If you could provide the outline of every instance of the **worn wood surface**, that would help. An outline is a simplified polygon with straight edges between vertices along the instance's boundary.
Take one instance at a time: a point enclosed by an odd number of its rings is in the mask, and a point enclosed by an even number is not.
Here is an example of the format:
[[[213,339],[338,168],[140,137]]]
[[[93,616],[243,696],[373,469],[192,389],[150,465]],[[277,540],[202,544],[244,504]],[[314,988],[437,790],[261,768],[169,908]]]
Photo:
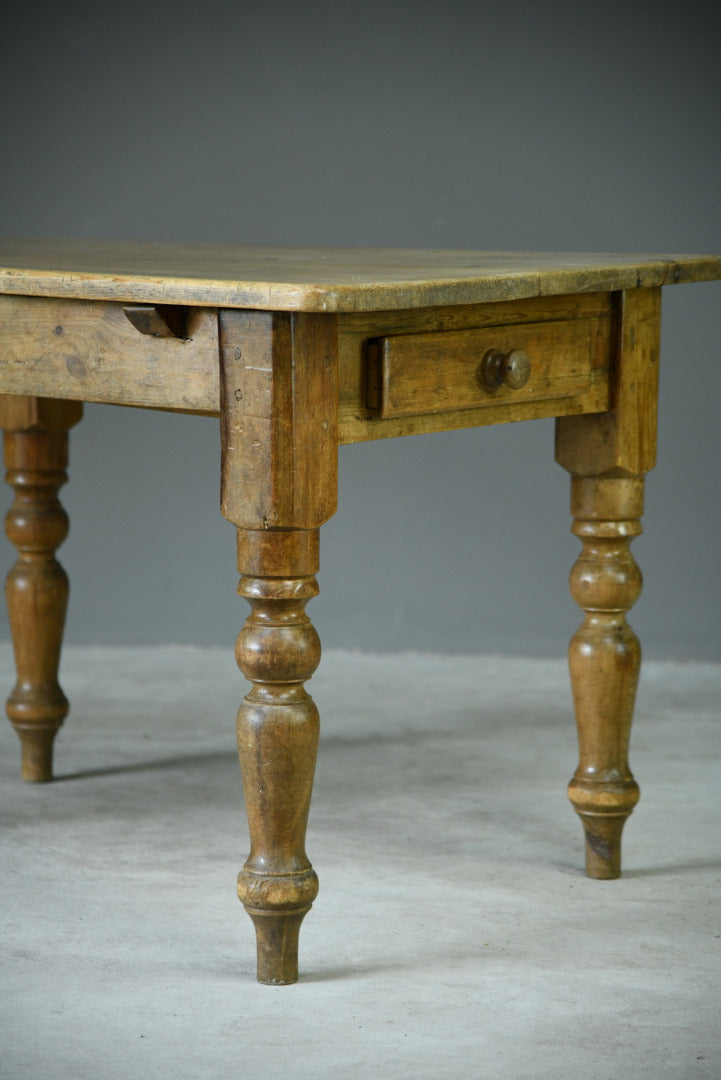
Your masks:
[[[143,333],[130,322],[121,303],[64,300],[15,296],[0,297],[0,390],[9,394],[32,394],[50,397],[216,413],[219,406],[217,313],[212,309],[191,309],[188,316],[186,340],[172,336],[158,337]]]
[[[315,529],[334,514],[337,501],[337,368],[335,320],[331,317],[301,314],[226,311],[221,314],[221,510],[235,525],[249,529],[280,528]]]
[[[21,741],[22,779],[40,783],[52,779],[52,754],[54,738],[68,711],[68,703],[57,680],[68,593],[68,577],[54,554],[68,533],[68,518],[58,499],[58,489],[67,481],[68,429],[80,419],[82,408],[79,403],[0,397],[0,422],[4,430],[6,478],[16,496],[5,518],[6,534],[18,551],[18,558],[6,578],[6,598],[16,666],[16,684],[7,701],[7,714]]]
[[[630,542],[640,534],[643,505],[643,476],[655,465],[658,368],[660,337],[660,289],[639,289],[621,296],[616,346],[611,369],[611,408],[607,413],[557,420],[556,460],[572,474],[573,531],[584,545],[570,577],[571,592],[585,616],[569,647],[569,663],[579,740],[579,764],[569,787],[569,797],[584,825],[587,875],[598,878],[615,878],[621,873],[621,832],[640,794],[629,767],[627,753],[641,658],[640,645],[625,616],[640,594],[642,578],[630,550]]]
[[[459,331],[388,336],[378,339],[368,351],[374,360],[369,369],[368,405],[384,419],[444,412],[459,409],[493,407],[507,401],[517,403],[581,396],[589,388],[592,367],[608,363],[608,325],[589,320],[577,320],[567,323],[539,323]],[[523,387],[489,386],[481,379],[481,365],[486,354],[492,350],[506,353],[514,349],[524,350],[530,361],[530,376]],[[594,362],[599,354],[601,363]]]
[[[611,311],[609,296],[592,294],[587,296],[539,298],[518,302],[342,316],[320,315],[309,321],[338,358],[338,440],[342,443],[561,414],[604,410],[608,404],[606,381]],[[143,334],[129,320],[121,303],[0,297],[0,387],[15,395],[32,391],[57,397],[183,410],[216,416],[220,413],[218,328],[214,309],[189,309],[184,339]],[[490,395],[473,392],[480,401],[460,409],[451,408],[460,372],[446,369],[443,385],[444,410],[392,418],[367,408],[367,349],[369,339],[382,335],[405,341],[417,337],[508,324],[520,330],[532,319],[550,324],[544,334],[564,336],[560,324],[582,319],[593,327],[590,349],[590,376],[587,388],[560,384],[555,372],[546,370],[541,390],[536,379],[520,398],[504,391]],[[225,353],[223,363],[230,364],[247,335],[249,350],[259,349],[254,319],[262,320],[262,313],[227,313],[224,317],[228,327],[235,318],[233,354]],[[426,365],[428,350],[419,339],[419,357],[408,357],[408,367]],[[296,355],[306,344],[296,332]],[[277,325],[292,317],[278,314]],[[550,358],[546,347],[543,364]],[[572,364],[566,340],[566,356]]]
[[[338,319],[339,353],[339,439],[346,443],[574,413],[602,411],[609,406],[608,375],[614,312],[610,295],[591,294],[429,309],[342,315]],[[539,394],[502,390],[491,393],[481,391],[475,380],[475,367],[468,361],[451,360],[451,366],[443,368],[432,348],[422,344],[426,334],[431,342],[476,331],[489,331],[489,341],[517,341],[528,334],[529,325],[538,327],[543,339],[546,384]],[[436,390],[445,401],[444,409],[401,415],[381,415],[380,409],[368,407],[369,343],[381,338],[401,343],[411,338],[414,349],[403,358],[409,372],[399,371],[402,382],[409,381],[411,393],[420,373],[421,388],[430,403]],[[556,339],[562,344],[570,337],[580,336],[574,328],[577,321],[583,323],[589,339],[582,344],[590,361],[587,387],[565,385],[557,386],[558,396],[546,397],[549,382],[556,382],[556,367],[548,352]],[[570,366],[574,363],[567,349],[560,359]],[[456,396],[462,384],[462,409]],[[553,374],[546,366],[546,361],[553,363]]]
[[[317,892],[317,879],[304,850],[318,738],[318,713],[304,686],[318,663],[321,648],[304,606],[317,593],[318,528],[336,510],[337,443],[556,415],[556,460],[571,473],[573,526],[584,547],[571,575],[571,590],[585,617],[570,646],[569,657],[579,739],[579,764],[568,793],[585,826],[587,873],[598,878],[619,874],[621,828],[639,796],[626,754],[641,653],[626,617],[642,583],[628,545],[640,531],[643,477],[655,462],[660,286],[721,277],[721,258],[709,256],[566,255],[145,245],[97,242],[2,241],[0,251],[0,392],[24,396],[0,398],[9,480],[17,492],[7,529],[20,554],[7,586],[19,680],[7,708],[24,744],[24,771],[29,779],[49,779],[52,738],[68,707],[56,679],[68,582],[53,555],[68,526],[56,493],[66,477],[67,428],[79,417],[79,398],[214,413],[221,416],[221,508],[237,527],[240,591],[252,608],[235,649],[238,664],[253,686],[238,714],[238,741],[252,848],[238,879],[238,893],[256,925],[260,981],[287,983],[297,978],[297,931]],[[468,397],[467,367],[448,340],[483,346],[541,349],[528,388],[488,390],[478,406]],[[382,338],[388,364],[383,391],[369,394],[369,341]],[[152,305],[182,305],[183,313]],[[38,401],[39,393],[68,401]]]
[[[259,247],[246,245],[167,245],[90,239],[78,241],[0,239],[0,293],[253,309],[328,312],[384,310],[462,304],[537,296],[606,291],[721,278],[721,257],[688,255],[637,255],[517,252]]]
[[[611,408],[601,416],[584,416],[561,418],[556,425],[556,460],[572,474],[588,476],[617,472],[632,476],[643,475],[655,466],[656,458],[657,410],[660,341],[661,288],[633,290],[620,296],[615,357],[610,376]]]

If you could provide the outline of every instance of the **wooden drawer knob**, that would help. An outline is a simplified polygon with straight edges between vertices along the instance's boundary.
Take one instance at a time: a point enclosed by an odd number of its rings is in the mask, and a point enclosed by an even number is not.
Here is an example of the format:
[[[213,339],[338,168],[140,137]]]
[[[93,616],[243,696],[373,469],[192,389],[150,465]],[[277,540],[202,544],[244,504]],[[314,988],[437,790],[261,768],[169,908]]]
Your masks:
[[[526,385],[530,377],[531,371],[531,362],[527,353],[521,349],[514,349],[508,352],[504,352],[499,349],[490,349],[483,357],[477,373],[479,381],[486,387],[494,389],[504,385],[512,389],[519,389]]]

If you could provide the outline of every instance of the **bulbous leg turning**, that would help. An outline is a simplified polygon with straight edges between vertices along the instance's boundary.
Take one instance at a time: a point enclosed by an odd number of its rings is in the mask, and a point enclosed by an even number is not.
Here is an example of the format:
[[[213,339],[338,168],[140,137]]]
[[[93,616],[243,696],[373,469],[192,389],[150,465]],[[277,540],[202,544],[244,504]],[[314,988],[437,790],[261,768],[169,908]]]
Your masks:
[[[628,766],[628,746],[641,658],[639,641],[626,621],[626,613],[639,597],[643,579],[630,551],[630,541],[641,532],[643,481],[639,478],[572,478],[573,530],[584,546],[570,576],[571,593],[584,612],[584,620],[569,645],[569,664],[579,739],[579,764],[568,790],[569,797],[585,828],[586,874],[594,878],[617,878],[621,871],[621,832],[639,798],[639,788]]]
[[[238,746],[252,851],[238,877],[238,895],[255,924],[257,943],[257,975],[259,982],[279,984],[294,983],[298,977],[298,938],[300,925],[317,894],[319,883],[305,852],[305,832],[309,812],[319,733],[318,710],[302,684],[313,675],[321,656],[319,639],[304,609],[307,602],[317,594],[318,531],[238,531],[238,565],[242,576],[238,592],[250,602],[251,611],[236,644],[236,658],[240,669],[253,686],[239,710],[237,721]]]

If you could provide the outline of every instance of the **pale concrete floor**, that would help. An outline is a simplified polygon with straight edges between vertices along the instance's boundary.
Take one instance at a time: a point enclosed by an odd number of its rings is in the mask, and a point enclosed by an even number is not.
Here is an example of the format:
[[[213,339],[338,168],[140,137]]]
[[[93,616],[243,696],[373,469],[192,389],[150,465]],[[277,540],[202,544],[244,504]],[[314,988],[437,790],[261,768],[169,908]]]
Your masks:
[[[632,763],[644,795],[626,830],[624,879],[616,882],[590,882],[581,875],[581,830],[563,794],[576,757],[565,668],[561,662],[409,656],[379,658],[328,652],[312,685],[324,726],[308,847],[321,879],[321,893],[301,932],[302,981],[289,988],[256,985],[251,924],[233,894],[247,842],[233,741],[233,718],[241,686],[230,652],[174,649],[67,649],[62,678],[74,709],[57,744],[58,783],[30,788],[17,780],[16,737],[5,724],[0,749],[2,1014],[0,1018],[0,1076],[118,1080],[153,1077],[366,1078],[573,1078],[577,1080],[718,1080],[721,1076],[721,799],[721,666],[647,664],[632,742]],[[4,684],[9,684],[9,651],[0,649]]]

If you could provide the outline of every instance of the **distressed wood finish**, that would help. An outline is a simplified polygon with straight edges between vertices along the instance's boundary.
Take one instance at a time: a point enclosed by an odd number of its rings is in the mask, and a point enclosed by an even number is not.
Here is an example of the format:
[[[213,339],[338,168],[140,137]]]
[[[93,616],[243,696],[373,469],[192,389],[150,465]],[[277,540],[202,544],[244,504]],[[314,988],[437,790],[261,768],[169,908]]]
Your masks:
[[[401,310],[566,294],[601,292],[720,278],[721,257],[700,255],[646,255],[426,250],[260,247],[248,245],[196,245],[144,244],[102,240],[62,241],[0,239],[0,293],[281,311],[340,312]]]
[[[368,382],[366,398],[368,407],[384,420],[473,408],[491,408],[511,402],[517,404],[582,396],[589,390],[592,368],[608,367],[610,331],[609,320],[580,320],[496,326],[491,328],[389,335],[368,342]],[[514,389],[502,385],[492,388],[481,381],[480,371],[484,356],[492,350],[507,352],[519,348],[527,353],[530,361],[530,376],[524,386]]]
[[[286,984],[298,978],[298,932],[319,886],[304,847],[319,734],[319,714],[305,687],[320,659],[320,642],[305,609],[316,593],[320,526],[336,511],[338,444],[544,417],[556,417],[556,460],[571,473],[573,528],[583,547],[571,574],[571,593],[585,614],[568,652],[579,739],[579,763],[568,792],[586,830],[586,872],[594,878],[619,875],[621,830],[639,795],[628,764],[628,746],[641,649],[625,615],[640,593],[641,577],[629,547],[641,530],[643,478],[655,462],[660,286],[721,278],[721,258],[714,256],[614,255],[329,249],[0,240],[0,401],[9,477],[16,496],[6,527],[20,554],[7,582],[18,679],[7,708],[23,744],[23,776],[32,780],[50,779],[52,740],[68,706],[56,679],[68,582],[54,555],[68,528],[56,493],[66,478],[67,431],[80,417],[80,399],[210,414],[220,417],[222,514],[236,527],[240,594],[251,608],[236,645],[237,664],[252,686],[237,715],[238,746],[250,836],[250,854],[238,876],[238,894],[255,924],[259,981]],[[516,367],[511,388],[494,377],[514,349]],[[483,350],[498,350],[484,368]]]
[[[20,739],[22,778],[33,783],[51,780],[53,740],[68,711],[68,703],[57,680],[68,593],[67,575],[54,554],[68,533],[68,518],[58,499],[58,489],[67,481],[68,429],[80,420],[82,409],[80,403],[0,396],[0,424],[4,432],[6,479],[16,494],[5,521],[6,534],[18,551],[18,559],[6,577],[6,597],[18,679],[6,705],[7,714]]]
[[[0,341],[2,345],[2,391],[14,394],[27,394],[212,413],[218,413],[218,340],[217,313],[211,309],[191,310],[187,323],[187,340],[143,333],[127,318],[123,304],[14,296],[7,296],[0,302]]]
[[[641,593],[642,577],[630,551],[630,542],[640,534],[643,508],[643,476],[655,465],[659,342],[660,338],[660,289],[638,289],[621,297],[617,351],[613,372],[612,409],[603,415],[559,419],[557,423],[556,458],[572,475],[573,530],[584,546],[571,574],[571,593],[584,612],[584,620],[569,647],[569,663],[579,739],[579,764],[569,787],[569,798],[583,822],[586,841],[586,873],[593,878],[614,878],[621,873],[621,834],[625,822],[639,798],[639,790],[628,766],[628,746],[641,658],[640,642],[626,621],[626,613]]]
[[[248,312],[223,312],[221,318],[221,420],[223,451],[221,486],[221,508],[224,515],[240,528],[317,528],[335,512],[337,496],[337,353],[335,320],[331,317]]]
[[[347,443],[560,415],[602,411],[609,407],[608,374],[611,353],[612,313],[611,298],[603,293],[584,296],[555,296],[507,302],[396,312],[379,312],[339,316],[338,326],[339,372],[339,439]],[[482,390],[475,380],[475,365],[460,358],[454,342],[478,335],[483,341],[508,343],[522,339],[526,344],[535,331],[543,341],[544,362],[535,382],[520,392]],[[407,365],[401,364],[395,376],[407,387],[402,411],[391,408],[382,414],[378,407],[379,387],[369,396],[369,384],[373,379],[373,345],[380,339],[405,352],[406,341],[415,345]],[[582,364],[589,361],[585,386],[563,379],[556,366],[555,349],[551,358],[549,342],[558,330],[560,340],[582,341]],[[560,368],[574,365],[567,350],[561,358]],[[409,403],[420,399],[427,411],[412,411]],[[439,342],[448,346],[441,358],[433,349]],[[436,389],[445,403],[442,409],[436,410]]]

